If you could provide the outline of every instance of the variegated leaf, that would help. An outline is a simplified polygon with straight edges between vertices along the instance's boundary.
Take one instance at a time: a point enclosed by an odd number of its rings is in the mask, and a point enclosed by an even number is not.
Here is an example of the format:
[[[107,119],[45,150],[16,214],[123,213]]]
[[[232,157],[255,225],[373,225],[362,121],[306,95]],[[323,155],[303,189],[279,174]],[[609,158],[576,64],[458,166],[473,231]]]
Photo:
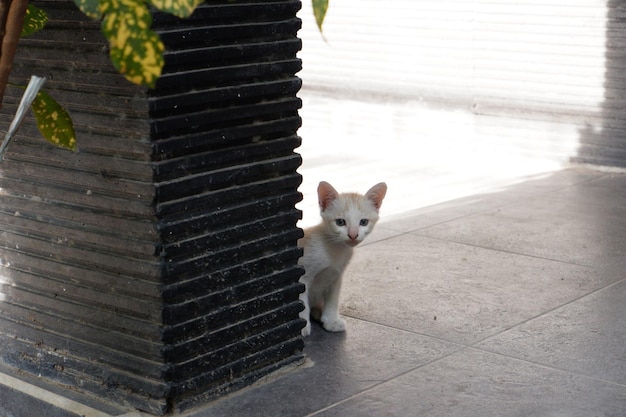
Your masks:
[[[110,44],[110,58],[114,65],[122,75],[135,84],[153,87],[161,73],[164,62],[163,55],[165,48],[158,35],[150,29],[152,18],[148,8],[144,5],[131,10],[123,8],[107,13],[102,23],[102,31],[109,40]]]
[[[150,0],[150,4],[161,11],[168,13],[181,18],[189,17],[200,4],[204,3],[204,0]]]
[[[44,28],[48,20],[47,14],[41,9],[29,3],[26,12],[24,19],[23,30],[22,28],[21,36],[27,36]]]
[[[74,2],[79,9],[86,15],[91,18],[100,20],[102,18],[102,14],[100,11],[100,4],[99,0],[74,0]]]
[[[39,130],[46,140],[57,146],[74,151],[77,149],[76,137],[75,132],[71,118],[65,109],[60,105],[48,94],[44,91],[40,91],[30,107],[34,113],[37,124]]]

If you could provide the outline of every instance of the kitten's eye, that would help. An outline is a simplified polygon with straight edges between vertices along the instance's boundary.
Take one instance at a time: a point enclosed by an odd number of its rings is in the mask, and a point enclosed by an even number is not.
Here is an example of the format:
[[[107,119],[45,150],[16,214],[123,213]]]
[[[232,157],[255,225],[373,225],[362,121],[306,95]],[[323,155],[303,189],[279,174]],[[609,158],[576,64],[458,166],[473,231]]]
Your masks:
[[[335,222],[337,226],[345,226],[346,224],[346,223],[345,219],[336,219]]]
[[[367,219],[361,219],[360,222],[360,226],[367,226],[369,224],[369,220]]]

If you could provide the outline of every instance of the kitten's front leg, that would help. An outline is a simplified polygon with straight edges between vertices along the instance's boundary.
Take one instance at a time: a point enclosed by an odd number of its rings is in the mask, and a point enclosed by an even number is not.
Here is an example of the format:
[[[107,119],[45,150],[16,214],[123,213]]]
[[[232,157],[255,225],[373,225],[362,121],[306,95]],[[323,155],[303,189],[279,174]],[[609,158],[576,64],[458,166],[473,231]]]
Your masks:
[[[341,332],[345,331],[346,323],[344,319],[339,316],[339,297],[341,286],[341,275],[329,288],[327,292],[321,317],[321,321],[324,329],[331,332]]]

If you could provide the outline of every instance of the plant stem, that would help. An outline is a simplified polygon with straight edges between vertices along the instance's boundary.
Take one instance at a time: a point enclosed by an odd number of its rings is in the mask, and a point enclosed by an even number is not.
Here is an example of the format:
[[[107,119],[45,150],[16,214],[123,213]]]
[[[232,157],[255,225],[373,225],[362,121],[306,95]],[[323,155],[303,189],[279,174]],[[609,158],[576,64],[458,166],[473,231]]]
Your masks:
[[[26,10],[28,6],[28,0],[0,0],[0,95],[0,108],[1,108],[5,90],[13,64],[13,60],[19,39],[22,31]]]

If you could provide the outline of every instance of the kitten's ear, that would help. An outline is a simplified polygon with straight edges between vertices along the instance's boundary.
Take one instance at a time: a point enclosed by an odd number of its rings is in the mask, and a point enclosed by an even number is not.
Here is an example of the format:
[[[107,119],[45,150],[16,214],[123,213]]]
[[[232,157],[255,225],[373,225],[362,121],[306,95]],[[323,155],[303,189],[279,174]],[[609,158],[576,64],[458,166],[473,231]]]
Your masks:
[[[387,187],[386,183],[382,182],[377,184],[368,190],[365,196],[367,198],[373,203],[377,211],[379,210],[382,204],[382,200],[383,200],[385,196],[387,191]]]
[[[318,198],[319,204],[321,211],[325,211],[330,204],[339,196],[338,192],[327,182],[321,181],[318,186]]]

